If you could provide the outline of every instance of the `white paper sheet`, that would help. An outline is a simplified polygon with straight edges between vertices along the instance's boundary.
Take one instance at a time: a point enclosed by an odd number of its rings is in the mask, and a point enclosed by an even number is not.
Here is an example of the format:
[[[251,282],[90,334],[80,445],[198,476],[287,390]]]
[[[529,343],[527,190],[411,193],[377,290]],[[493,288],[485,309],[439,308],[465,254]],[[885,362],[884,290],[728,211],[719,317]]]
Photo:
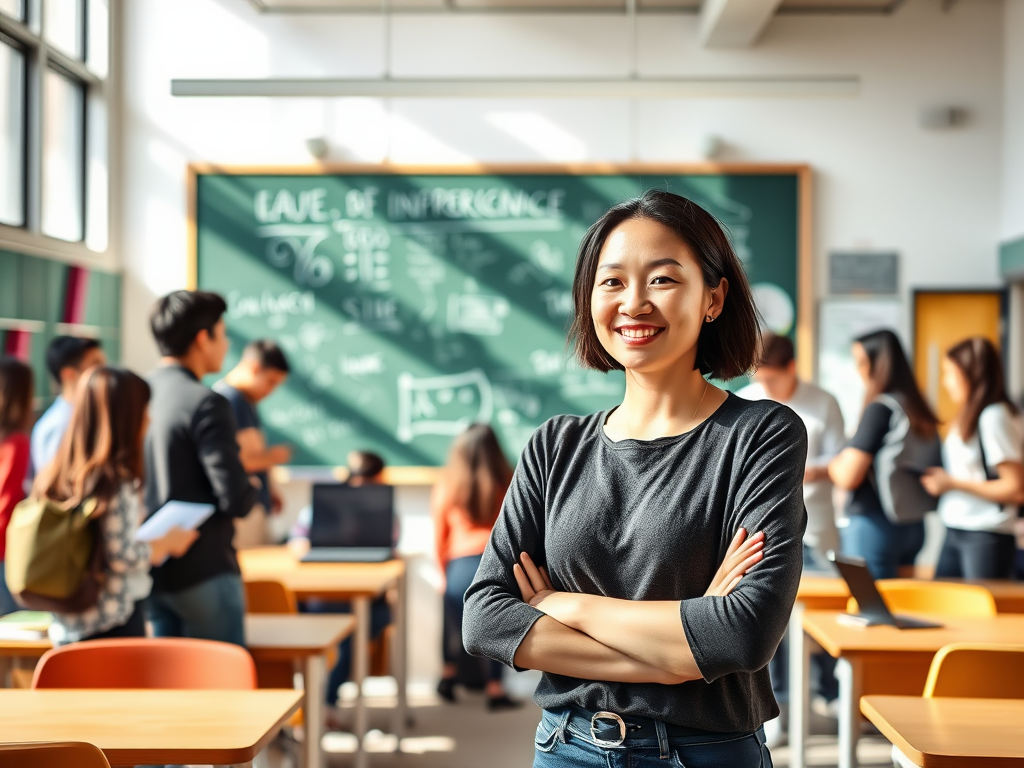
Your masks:
[[[162,537],[173,528],[177,527],[188,530],[194,530],[213,514],[215,508],[214,504],[173,501],[168,502],[140,526],[135,537],[138,541],[152,541]]]

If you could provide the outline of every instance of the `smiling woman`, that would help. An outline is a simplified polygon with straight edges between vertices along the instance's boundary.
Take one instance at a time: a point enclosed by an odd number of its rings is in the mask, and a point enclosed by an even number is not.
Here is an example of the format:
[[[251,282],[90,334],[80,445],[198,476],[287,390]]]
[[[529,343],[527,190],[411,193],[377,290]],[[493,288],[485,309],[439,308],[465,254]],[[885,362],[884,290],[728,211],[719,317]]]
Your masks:
[[[613,208],[591,227],[580,247],[574,283],[575,315],[570,333],[581,364],[597,370],[624,369],[627,393],[618,408],[585,417],[559,416],[542,425],[525,449],[465,605],[464,642],[470,652],[545,673],[534,697],[545,712],[537,733],[535,766],[607,766],[610,758],[640,768],[671,758],[683,765],[771,766],[761,724],[778,714],[766,667],[784,631],[799,581],[805,515],[801,493],[807,434],[792,410],[771,402],[746,402],[708,384],[707,375],[727,380],[750,369],[760,340],[751,293],[741,266],[718,222],[690,200],[665,192],[652,191]]]

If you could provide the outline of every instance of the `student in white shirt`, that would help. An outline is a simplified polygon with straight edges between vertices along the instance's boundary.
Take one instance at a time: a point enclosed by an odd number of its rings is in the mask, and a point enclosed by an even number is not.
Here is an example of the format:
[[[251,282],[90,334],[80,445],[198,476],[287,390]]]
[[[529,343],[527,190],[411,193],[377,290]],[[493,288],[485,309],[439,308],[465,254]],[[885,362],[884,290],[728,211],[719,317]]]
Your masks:
[[[833,485],[828,476],[828,462],[844,447],[845,438],[843,417],[836,398],[815,384],[801,380],[797,375],[793,342],[787,337],[766,334],[763,338],[763,350],[759,366],[754,375],[755,382],[740,390],[736,395],[749,400],[772,400],[790,407],[804,423],[808,437],[808,449],[803,489],[804,501],[808,517],[807,527],[803,538],[805,549],[805,567],[822,563],[829,550],[840,550],[832,495]]]
[[[961,342],[950,349],[943,360],[942,383],[959,410],[944,443],[944,469],[933,468],[924,475],[921,482],[930,493],[941,496],[938,511],[948,529],[935,573],[936,577],[961,577],[971,579],[1007,579],[1012,577],[1015,554],[1014,524],[1018,515],[1018,505],[1024,503],[1024,417],[1006,395],[1000,354],[986,338],[974,337]]]

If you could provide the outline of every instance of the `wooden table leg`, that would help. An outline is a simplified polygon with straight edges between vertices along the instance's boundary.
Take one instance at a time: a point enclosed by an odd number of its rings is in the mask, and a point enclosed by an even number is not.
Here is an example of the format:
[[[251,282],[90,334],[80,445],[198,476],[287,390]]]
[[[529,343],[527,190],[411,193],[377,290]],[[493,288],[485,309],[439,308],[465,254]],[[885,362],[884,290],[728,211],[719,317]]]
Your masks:
[[[392,728],[397,740],[396,749],[400,750],[401,740],[409,723],[407,691],[408,671],[408,634],[408,602],[407,595],[408,581],[405,570],[397,583],[397,601],[396,610],[392,669],[397,685],[397,701]]]
[[[365,739],[368,728],[368,715],[363,686],[369,670],[370,612],[370,598],[360,596],[352,601],[356,624],[353,646],[352,680],[357,685],[357,694],[355,710],[355,734],[357,741],[355,760],[355,768],[367,768],[369,761],[365,746]]]
[[[323,733],[325,691],[327,671],[327,661],[325,655],[313,655],[306,658],[303,665],[304,685],[303,708],[303,720],[305,735],[305,768],[321,768],[323,763],[322,758],[321,741]]]
[[[9,679],[10,671],[13,667],[12,661],[10,657],[0,656],[0,688],[4,688],[11,687],[12,683]]]
[[[811,645],[807,640],[802,625],[804,606],[798,601],[794,606],[789,623],[789,715],[788,738],[790,750],[790,768],[804,768],[806,748],[809,731],[810,707],[810,655]]]
[[[859,703],[862,693],[862,664],[859,659],[841,656],[837,659],[836,672],[839,684],[839,745],[838,768],[858,768],[857,747],[860,731],[860,716]]]

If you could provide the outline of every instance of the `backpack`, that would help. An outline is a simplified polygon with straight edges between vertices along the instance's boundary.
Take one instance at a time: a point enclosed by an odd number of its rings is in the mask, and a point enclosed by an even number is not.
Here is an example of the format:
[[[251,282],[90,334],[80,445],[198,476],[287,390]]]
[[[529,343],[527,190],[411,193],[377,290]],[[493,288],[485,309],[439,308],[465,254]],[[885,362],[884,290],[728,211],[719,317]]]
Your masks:
[[[883,445],[874,458],[873,472],[868,475],[874,482],[884,514],[893,524],[908,524],[922,521],[927,513],[937,509],[937,498],[929,494],[921,483],[921,472],[928,467],[941,465],[941,446],[936,435],[927,439],[913,431],[909,419],[898,399],[888,394],[881,394],[874,400],[892,410],[889,430],[884,439]]]
[[[96,605],[104,577],[103,547],[99,545],[97,499],[91,498],[68,510],[59,502],[47,499],[30,499],[19,502],[13,511],[7,530],[5,569],[8,588],[17,602],[27,609],[67,613],[80,613]]]

